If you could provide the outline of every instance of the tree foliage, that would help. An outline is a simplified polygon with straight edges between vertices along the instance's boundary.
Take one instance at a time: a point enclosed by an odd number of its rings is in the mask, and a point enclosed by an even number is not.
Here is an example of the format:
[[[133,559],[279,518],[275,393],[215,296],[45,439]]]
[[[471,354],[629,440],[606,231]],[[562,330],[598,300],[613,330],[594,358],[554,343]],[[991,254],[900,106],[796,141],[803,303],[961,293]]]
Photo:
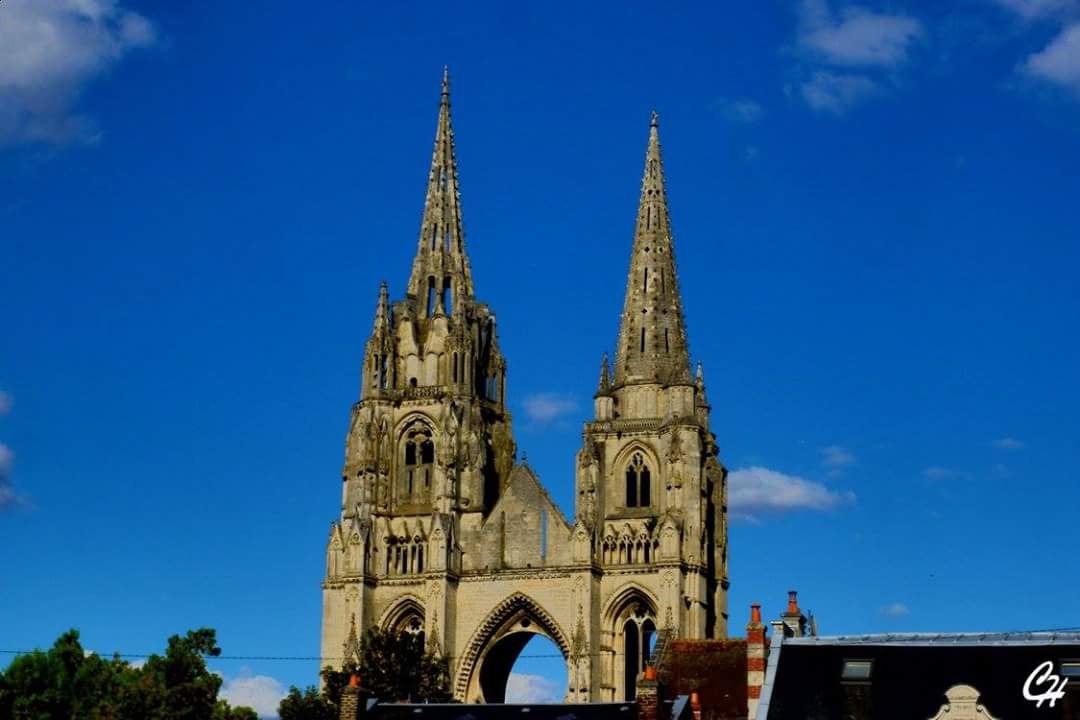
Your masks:
[[[425,646],[422,636],[372,629],[365,635],[359,666],[351,665],[337,671],[328,665],[322,672],[322,692],[310,687],[302,691],[295,687],[290,688],[289,695],[279,705],[280,720],[335,720],[339,715],[342,694],[352,674],[359,674],[364,696],[377,698],[381,702],[453,702],[447,661]]]
[[[248,707],[233,708],[217,697],[222,683],[221,677],[208,671],[205,658],[220,655],[214,630],[205,628],[170,637],[165,655],[153,655],[140,667],[136,667],[117,656],[107,659],[85,651],[75,629],[62,634],[48,651],[37,651],[16,657],[0,677],[0,718],[16,720],[48,720],[55,717],[83,720],[257,720],[255,712]]]

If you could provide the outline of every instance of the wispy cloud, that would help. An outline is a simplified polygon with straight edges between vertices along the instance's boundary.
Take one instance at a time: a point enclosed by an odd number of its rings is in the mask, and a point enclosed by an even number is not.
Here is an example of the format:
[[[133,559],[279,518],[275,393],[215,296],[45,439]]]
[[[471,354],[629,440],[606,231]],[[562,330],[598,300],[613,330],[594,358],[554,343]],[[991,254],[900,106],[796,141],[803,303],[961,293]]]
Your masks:
[[[853,465],[857,462],[855,456],[847,449],[838,445],[832,445],[820,449],[823,464],[829,467],[839,468]]]
[[[1012,437],[1004,437],[994,440],[992,443],[993,447],[1004,450],[1018,450],[1026,448],[1026,443]]]
[[[763,109],[760,103],[750,98],[718,98],[713,105],[729,120],[736,123],[751,124],[757,122],[763,114]]]
[[[939,466],[930,466],[923,471],[926,478],[933,480],[941,480],[951,478],[956,474],[954,470]]]
[[[926,35],[920,21],[905,14],[878,13],[854,4],[834,13],[826,0],[802,0],[799,6],[799,25],[797,48],[810,64],[809,75],[798,84],[799,94],[811,109],[841,115],[860,102],[883,91],[878,77],[882,72],[895,70],[909,61],[911,47]]]
[[[529,704],[534,703],[556,703],[562,701],[564,694],[560,686],[555,682],[541,675],[529,674],[511,673],[507,681],[505,700],[509,703]]]
[[[801,84],[799,91],[806,104],[813,110],[842,114],[860,102],[878,91],[876,83],[864,76],[856,74],[841,74],[825,71],[817,71],[806,81]]]
[[[532,421],[539,424],[549,423],[573,413],[577,408],[577,403],[571,396],[554,393],[537,393],[525,397],[523,404],[528,418]]]
[[[100,135],[91,119],[73,110],[85,85],[133,49],[150,46],[157,40],[153,25],[142,15],[122,9],[115,0],[5,0],[0,13],[0,145],[28,142],[62,143],[71,141],[92,142]]]
[[[11,479],[15,456],[14,452],[6,444],[0,443],[0,512],[25,503],[25,499],[16,492]]]
[[[280,701],[287,693],[282,684],[273,677],[262,675],[253,675],[249,669],[243,668],[237,677],[225,680],[220,691],[220,696],[234,706],[246,706],[252,708],[261,718],[277,718]]]
[[[799,41],[803,47],[818,55],[824,63],[840,66],[868,66],[895,67],[907,61],[910,46],[924,35],[920,21],[905,15],[877,13],[858,6],[849,6],[837,14],[831,12],[826,0],[804,0],[801,6],[800,19],[801,28]]]
[[[882,607],[880,611],[883,616],[891,618],[899,618],[908,616],[911,613],[909,609],[905,604],[898,602],[893,603]]]
[[[1060,15],[1073,11],[1080,10],[1080,1],[1076,0],[994,0],[995,3],[1014,12],[1027,20]]]
[[[1063,87],[1080,95],[1080,21],[1065,27],[1043,50],[1029,56],[1021,67],[1028,75]]]
[[[827,511],[855,501],[855,493],[833,491],[822,484],[759,466],[754,466],[733,471],[729,476],[728,506],[732,515],[745,519],[754,519],[760,513],[776,513],[805,510],[816,511]]]
[[[14,399],[10,393],[0,390],[0,417],[6,416],[11,410],[14,404]]]

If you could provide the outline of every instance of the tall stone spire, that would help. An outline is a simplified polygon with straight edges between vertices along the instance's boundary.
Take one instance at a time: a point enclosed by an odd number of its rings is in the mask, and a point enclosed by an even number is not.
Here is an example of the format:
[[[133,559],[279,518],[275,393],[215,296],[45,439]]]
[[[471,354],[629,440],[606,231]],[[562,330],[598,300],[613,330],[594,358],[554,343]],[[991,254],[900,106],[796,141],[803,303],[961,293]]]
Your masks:
[[[672,234],[664,180],[658,125],[658,114],[654,111],[651,118],[647,152],[617,352],[614,383],[616,387],[632,383],[692,384],[684,316],[678,284]]]
[[[446,304],[473,295],[473,287],[469,262],[465,249],[461,203],[450,108],[449,68],[443,73],[440,107],[417,252],[413,265],[407,293],[419,299],[431,313],[440,299]]]

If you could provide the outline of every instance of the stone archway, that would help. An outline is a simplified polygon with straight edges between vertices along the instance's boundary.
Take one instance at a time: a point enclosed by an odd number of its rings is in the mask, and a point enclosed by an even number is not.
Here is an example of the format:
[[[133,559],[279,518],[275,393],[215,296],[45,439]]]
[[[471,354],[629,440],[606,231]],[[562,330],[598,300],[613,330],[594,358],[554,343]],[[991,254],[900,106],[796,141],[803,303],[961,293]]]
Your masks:
[[[554,618],[533,599],[521,593],[514,593],[496,606],[470,639],[460,664],[455,685],[455,695],[462,701],[498,703],[504,702],[507,682],[514,663],[521,651],[534,635],[541,635],[554,643],[565,659],[569,658],[570,646],[567,637]]]

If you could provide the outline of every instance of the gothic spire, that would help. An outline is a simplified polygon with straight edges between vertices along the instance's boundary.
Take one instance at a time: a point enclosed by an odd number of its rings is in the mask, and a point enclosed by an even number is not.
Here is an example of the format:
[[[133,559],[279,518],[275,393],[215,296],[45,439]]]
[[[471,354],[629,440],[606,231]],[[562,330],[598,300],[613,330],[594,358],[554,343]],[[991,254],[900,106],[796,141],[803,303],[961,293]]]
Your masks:
[[[461,203],[450,108],[449,68],[444,68],[439,113],[418,245],[409,281],[408,294],[420,299],[431,309],[435,306],[434,298],[449,295],[456,307],[458,298],[472,296],[473,290],[470,266],[465,249]]]
[[[380,283],[379,293],[373,326],[373,335],[388,331],[390,326],[389,297],[387,282],[385,280]]]
[[[610,389],[611,385],[609,363],[606,351],[602,356],[600,375],[598,386],[597,394],[606,394]]]
[[[665,187],[658,127],[658,114],[654,111],[651,118],[648,145],[617,352],[614,383],[616,387],[631,383],[692,384],[685,324],[677,277],[672,234]]]

